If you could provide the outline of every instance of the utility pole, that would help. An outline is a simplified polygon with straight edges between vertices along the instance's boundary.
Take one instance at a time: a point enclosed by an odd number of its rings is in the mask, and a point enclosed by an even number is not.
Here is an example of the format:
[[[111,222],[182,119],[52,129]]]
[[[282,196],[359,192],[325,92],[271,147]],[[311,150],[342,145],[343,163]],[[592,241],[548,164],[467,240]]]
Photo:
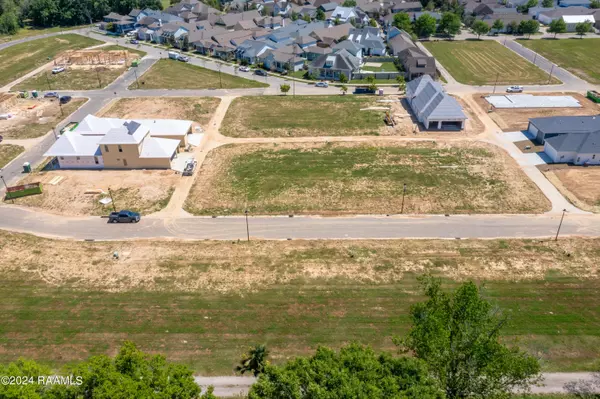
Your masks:
[[[564,218],[566,211],[566,209],[563,209],[563,211],[559,225],[557,231],[555,238],[555,241],[557,241]]]
[[[116,212],[116,207],[112,193],[111,189],[110,188],[109,186],[108,190],[109,196],[110,196],[113,209],[114,212]]]
[[[220,86],[221,90],[223,88],[222,85],[221,71],[222,65],[220,62],[217,62],[217,66],[219,74],[219,78]]]
[[[406,191],[407,185],[405,182],[403,185],[403,194],[402,199],[401,212],[399,213],[403,214],[405,198]]]
[[[537,53],[538,52],[534,52],[534,57],[533,64],[536,65]]]
[[[51,88],[50,80],[49,80],[47,72],[45,72],[45,75],[49,91],[53,90]]]
[[[550,83],[554,67],[555,67],[555,63],[554,65],[553,63],[549,74],[548,84]]]
[[[4,185],[6,189],[6,197],[11,197],[10,198],[11,200],[14,205],[14,198],[13,200],[12,195],[9,196],[8,187],[5,181],[3,176],[0,175],[0,178],[4,184]]]
[[[61,112],[61,116],[64,116],[64,112],[62,108],[62,104],[60,99],[60,95],[58,98],[59,106]]]
[[[496,88],[499,78],[499,73],[498,71],[494,86],[493,93],[494,94],[495,94]]]
[[[248,209],[245,209],[245,219],[246,223],[247,237],[247,241],[250,242],[249,228],[248,215],[249,212]]]
[[[99,88],[102,88],[102,85],[100,76],[99,72],[99,68],[94,69],[96,70],[97,78],[99,86]]]

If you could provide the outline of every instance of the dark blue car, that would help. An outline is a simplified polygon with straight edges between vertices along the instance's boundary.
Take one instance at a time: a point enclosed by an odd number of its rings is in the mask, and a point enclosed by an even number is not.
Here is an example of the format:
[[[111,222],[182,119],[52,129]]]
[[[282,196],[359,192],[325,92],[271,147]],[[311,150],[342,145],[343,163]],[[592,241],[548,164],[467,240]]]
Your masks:
[[[124,210],[117,212],[112,212],[109,216],[108,223],[136,223],[140,221],[141,217],[139,213],[126,210]]]

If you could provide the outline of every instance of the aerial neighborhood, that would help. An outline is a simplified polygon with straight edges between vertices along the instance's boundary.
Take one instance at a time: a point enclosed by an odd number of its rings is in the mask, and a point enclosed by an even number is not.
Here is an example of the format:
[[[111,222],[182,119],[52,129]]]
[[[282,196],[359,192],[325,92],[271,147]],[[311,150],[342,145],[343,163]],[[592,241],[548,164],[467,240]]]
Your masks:
[[[0,307],[0,398],[63,399],[75,398],[212,399],[221,398],[592,399],[600,392],[600,0],[0,0]]]

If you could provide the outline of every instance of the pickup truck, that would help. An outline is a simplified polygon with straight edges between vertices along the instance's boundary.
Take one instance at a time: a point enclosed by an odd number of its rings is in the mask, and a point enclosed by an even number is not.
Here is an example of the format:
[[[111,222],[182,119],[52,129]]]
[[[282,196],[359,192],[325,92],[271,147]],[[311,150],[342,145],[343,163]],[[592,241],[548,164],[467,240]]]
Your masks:
[[[375,94],[375,91],[368,87],[356,87],[354,91],[354,94]]]
[[[140,214],[138,213],[126,210],[122,210],[118,212],[111,212],[108,218],[108,223],[136,223],[140,221]]]

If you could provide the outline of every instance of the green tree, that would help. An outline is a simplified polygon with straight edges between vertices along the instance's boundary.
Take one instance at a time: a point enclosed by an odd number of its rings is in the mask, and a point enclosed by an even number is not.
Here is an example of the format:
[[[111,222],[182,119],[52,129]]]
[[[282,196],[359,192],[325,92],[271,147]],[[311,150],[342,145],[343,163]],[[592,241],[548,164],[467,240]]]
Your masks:
[[[376,84],[376,80],[374,76],[370,75],[365,79],[367,81],[368,85],[368,89],[373,92],[376,92],[378,88]]]
[[[600,0],[592,0],[590,3],[590,8],[595,9],[599,9],[600,7]]]
[[[289,84],[281,84],[280,86],[280,90],[283,94],[287,95],[287,94],[291,88]]]
[[[554,5],[554,1],[552,0],[542,0],[542,7],[547,8],[552,8]]]
[[[60,16],[60,11],[58,5],[58,1],[54,0],[32,0],[29,4],[29,17],[31,18],[33,25],[41,27],[48,27],[58,25]]]
[[[434,34],[436,29],[437,22],[435,18],[428,14],[423,14],[418,17],[414,23],[414,31],[417,36],[423,38],[427,38]]]
[[[394,13],[394,18],[392,24],[394,26],[399,29],[403,30],[409,33],[413,32],[412,31],[412,25],[410,17],[407,12],[400,12],[395,14]]]
[[[401,91],[405,91],[406,87],[406,83],[405,78],[403,75],[399,75],[396,77],[396,81],[398,84],[398,90]]]
[[[340,73],[339,79],[340,83],[342,83],[343,84],[348,82],[348,78],[347,77],[344,73]]]
[[[311,22],[311,18],[309,14],[305,14],[302,19],[307,22]]]
[[[268,363],[267,359],[269,352],[264,344],[259,344],[252,348],[250,348],[249,352],[244,354],[241,359],[240,364],[235,369],[236,372],[243,374],[248,371],[252,372],[256,377],[264,371],[265,367]],[[288,89],[289,91],[289,84]]]
[[[20,359],[15,362],[11,363],[6,366],[0,364],[0,375],[4,376],[27,377],[33,377],[37,383],[37,376],[43,376],[52,375],[50,368],[36,363],[35,361],[23,359]],[[41,384],[30,384],[20,385],[0,384],[0,398],[7,399],[42,399],[45,391],[45,386]]]
[[[561,33],[565,33],[567,30],[567,26],[565,22],[561,17],[560,19],[556,19],[550,22],[550,23],[547,30],[549,33],[554,33],[554,37],[556,38],[557,34]]]
[[[479,20],[474,22],[471,28],[474,34],[476,34],[478,39],[479,39],[481,35],[483,35],[487,34],[490,30],[490,27],[483,21]]]
[[[439,26],[440,31],[444,33],[451,39],[457,34],[459,34],[461,30],[461,23],[460,18],[456,14],[449,12],[445,12],[442,16]]]
[[[8,35],[12,35],[16,34],[20,27],[19,22],[19,18],[15,9],[5,11],[5,12],[0,15],[0,34]]]
[[[378,25],[376,20],[372,18],[369,21],[369,25],[372,27],[377,27]]]
[[[435,4],[434,2],[430,0],[430,1],[426,3],[425,8],[428,11],[433,11],[435,8]]]
[[[517,34],[519,30],[519,25],[516,21],[512,21],[506,25],[507,34],[508,33],[513,34]]]
[[[517,11],[521,13],[526,13],[528,12],[530,8],[535,7],[538,5],[539,0],[528,0],[528,2],[522,5],[517,6]]]
[[[329,398],[392,398],[415,399],[443,399],[444,395],[441,389],[429,375],[425,364],[417,359],[405,357],[393,357],[387,353],[378,354],[368,347],[352,344],[342,348],[337,352],[325,347],[319,347],[312,357],[299,357],[282,366],[268,366],[258,380],[251,388],[248,395],[248,399]]]
[[[508,347],[500,342],[500,332],[507,322],[507,317],[483,298],[475,284],[471,282],[464,283],[452,293],[442,292],[440,280],[428,276],[420,279],[427,299],[426,301],[412,306],[410,312],[412,327],[408,336],[404,340],[394,339],[403,350],[411,351],[414,356],[425,361],[428,365],[430,370],[444,389],[449,399],[468,398],[492,398],[507,397],[516,389],[525,389],[539,380],[540,365],[536,359],[515,347]]]
[[[495,20],[492,26],[492,29],[494,29],[496,33],[501,32],[504,28],[504,23],[502,20],[498,19],[496,20]]]
[[[334,25],[340,25],[341,22],[339,17],[336,17],[334,21]]]
[[[342,4],[343,7],[356,7],[357,3],[356,4],[356,0],[345,0]]]
[[[292,12],[290,17],[292,21],[294,21],[298,20],[299,16],[299,15],[296,11],[292,11]]]
[[[322,21],[326,19],[326,16],[324,11],[320,8],[318,8],[316,14],[316,19],[320,21]]]
[[[575,29],[576,33],[582,38],[584,35],[592,30],[592,23],[590,22],[582,22],[576,24]]]
[[[520,23],[519,23],[518,31],[524,34],[527,34],[529,39],[531,36],[531,34],[536,34],[539,30],[539,22],[536,20],[525,20]]]
[[[347,91],[348,91],[348,87],[346,85],[342,85],[341,87],[340,85],[340,90],[342,94],[342,95],[346,95]]]

